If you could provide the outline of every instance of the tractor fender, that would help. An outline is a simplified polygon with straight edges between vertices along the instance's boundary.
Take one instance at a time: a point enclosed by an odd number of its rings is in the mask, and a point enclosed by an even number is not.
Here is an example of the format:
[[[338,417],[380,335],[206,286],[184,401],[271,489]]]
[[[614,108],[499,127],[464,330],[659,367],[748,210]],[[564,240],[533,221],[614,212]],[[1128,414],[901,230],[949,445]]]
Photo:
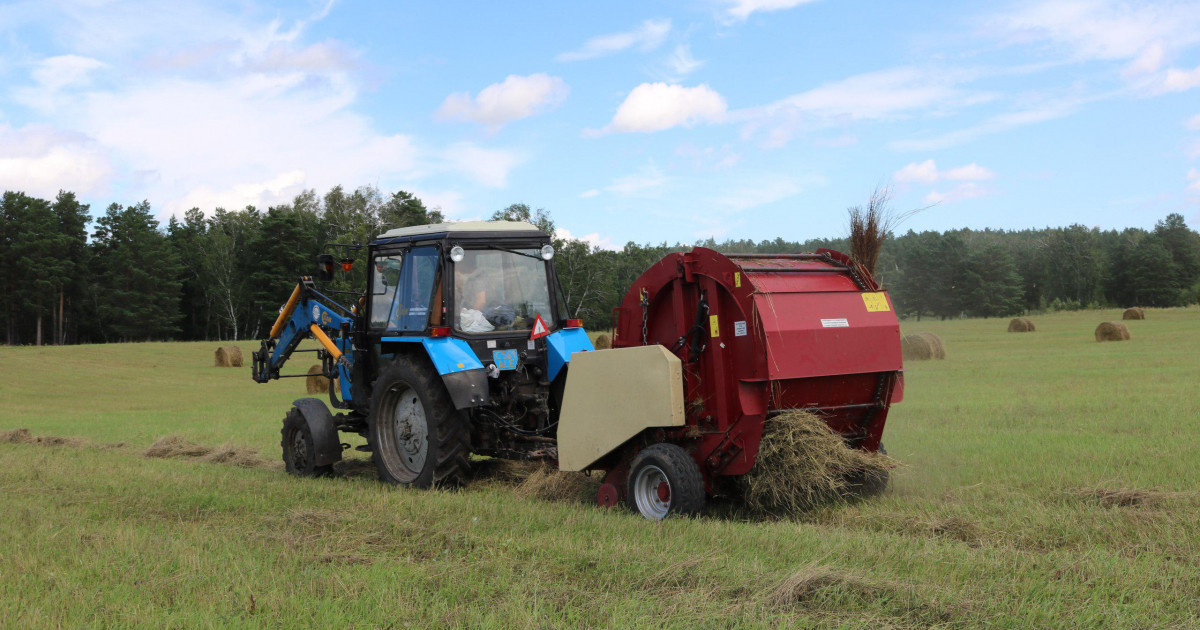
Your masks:
[[[466,342],[459,339],[449,337],[435,338],[412,336],[414,337],[385,337],[381,339],[381,349],[386,352],[393,351],[389,346],[402,343],[413,344],[419,343],[424,347],[426,356],[440,376],[456,409],[461,410],[473,407],[484,406],[490,404],[490,397],[487,380],[487,371]]]
[[[321,400],[314,398],[301,398],[293,402],[294,407],[299,410],[306,422],[311,432],[315,452],[314,457],[315,466],[328,466],[342,459],[342,450],[335,421],[326,404]]]

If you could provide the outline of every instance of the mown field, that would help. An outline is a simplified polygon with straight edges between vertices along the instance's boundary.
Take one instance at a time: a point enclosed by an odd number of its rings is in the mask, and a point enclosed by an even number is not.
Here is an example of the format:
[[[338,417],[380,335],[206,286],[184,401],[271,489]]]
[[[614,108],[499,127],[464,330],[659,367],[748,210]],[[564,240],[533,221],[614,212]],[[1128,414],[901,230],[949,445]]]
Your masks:
[[[0,442],[0,625],[23,627],[87,626],[220,627],[754,627],[1197,627],[1200,618],[1200,309],[1148,310],[1148,320],[1131,322],[1132,341],[1096,344],[1091,333],[1098,321],[1120,318],[1116,310],[1038,316],[1034,334],[1007,334],[1005,320],[906,322],[905,332],[931,331],[944,338],[949,359],[908,364],[906,400],[892,411],[884,442],[903,466],[882,498],[824,508],[791,520],[754,519],[727,509],[707,518],[650,523],[625,512],[518,497],[511,486],[494,480],[459,491],[413,491],[385,487],[362,475],[316,480],[289,478],[277,463],[280,422],[291,400],[304,395],[302,379],[254,385],[247,370],[211,368],[213,344],[140,344],[52,348],[0,348],[0,431],[27,427],[33,435],[81,438],[66,444]],[[147,459],[144,449],[164,435],[179,435],[206,446],[229,444],[258,450],[264,463],[247,467],[188,459]],[[793,576],[795,588],[780,597],[778,586]]]

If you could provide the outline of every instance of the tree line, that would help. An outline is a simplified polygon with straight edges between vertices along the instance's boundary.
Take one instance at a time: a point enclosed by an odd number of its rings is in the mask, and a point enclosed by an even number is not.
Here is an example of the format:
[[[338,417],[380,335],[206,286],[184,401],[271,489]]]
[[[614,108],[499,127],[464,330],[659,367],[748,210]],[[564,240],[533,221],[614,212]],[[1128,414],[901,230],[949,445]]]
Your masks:
[[[160,225],[148,201],[126,206],[113,203],[93,220],[89,207],[65,190],[52,201],[9,190],[0,201],[0,314],[6,344],[60,344],[156,340],[228,340],[261,338],[300,275],[312,275],[317,255],[335,244],[363,243],[391,228],[442,222],[444,215],[405,190],[386,195],[371,185],[349,191],[338,185],[321,196],[309,189],[286,205],[203,212],[196,207]],[[876,272],[903,317],[1004,316],[1034,311],[1113,306],[1173,306],[1200,302],[1200,237],[1179,214],[1170,214],[1150,229],[1102,230],[1080,226],[1014,231],[981,230],[911,231],[885,239]],[[633,281],[662,255],[691,248],[683,243],[647,245],[630,242],[618,251],[600,249],[580,240],[555,238],[556,262],[570,314],[592,329],[607,329],[612,311]],[[848,251],[847,239],[776,240],[706,240],[694,244],[724,252],[785,253],[827,248]],[[518,203],[494,212],[492,219],[528,220],[552,235],[556,229],[549,212]],[[362,290],[365,265],[359,265],[333,288],[348,291]]]

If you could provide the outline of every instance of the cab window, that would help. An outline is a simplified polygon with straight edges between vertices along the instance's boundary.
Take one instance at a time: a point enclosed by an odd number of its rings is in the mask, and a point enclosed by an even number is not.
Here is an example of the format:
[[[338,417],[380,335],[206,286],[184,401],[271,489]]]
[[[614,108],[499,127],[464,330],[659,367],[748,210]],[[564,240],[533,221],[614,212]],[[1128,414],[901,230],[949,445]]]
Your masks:
[[[415,247],[406,255],[400,278],[387,329],[401,331],[422,331],[426,329],[430,318],[431,303],[439,265],[440,253],[436,246]]]
[[[403,259],[401,254],[385,256],[378,256],[373,259],[370,322],[371,328],[383,328],[388,321],[389,316],[400,279]]]

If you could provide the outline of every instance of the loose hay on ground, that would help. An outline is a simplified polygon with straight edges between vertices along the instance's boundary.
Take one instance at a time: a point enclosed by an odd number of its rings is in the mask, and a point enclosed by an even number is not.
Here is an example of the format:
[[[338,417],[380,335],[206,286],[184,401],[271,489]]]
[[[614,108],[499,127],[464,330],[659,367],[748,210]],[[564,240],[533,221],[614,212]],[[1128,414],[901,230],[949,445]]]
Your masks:
[[[871,580],[823,565],[815,565],[801,569],[785,579],[774,588],[769,597],[769,601],[776,607],[788,608],[806,603],[824,591],[834,589],[843,591],[863,599],[890,597],[896,592],[896,585],[890,582]]]
[[[946,358],[946,352],[942,340],[936,335],[932,333],[920,333],[904,336],[901,340],[902,357],[906,360],[928,360],[932,359],[941,360]]]
[[[306,380],[306,385],[307,393],[311,394],[320,393],[328,393],[331,385],[331,380],[323,376],[323,366],[320,364],[315,364],[308,369]]]
[[[1125,310],[1122,317],[1123,320],[1145,320],[1145,311],[1139,307],[1132,307]]]
[[[1136,506],[1151,507],[1160,505],[1175,495],[1173,493],[1151,490],[1128,488],[1082,488],[1069,491],[1067,495],[1105,507],[1131,507]]]
[[[1011,320],[1008,327],[1008,332],[1015,332],[1019,333],[1028,332],[1035,332],[1036,330],[1034,323],[1028,317],[1018,317]]]
[[[516,495],[523,498],[535,498],[548,501],[578,503],[586,503],[594,501],[599,484],[596,480],[582,473],[559,471],[547,466],[542,466],[531,472],[514,490]]]
[[[215,352],[214,367],[243,367],[243,356],[239,347],[235,346],[223,346],[217,348]]]
[[[265,464],[255,449],[234,446],[226,444],[216,448],[191,442],[179,436],[172,435],[163,437],[157,440],[143,452],[144,456],[150,458],[183,458],[196,459],[213,463],[229,464],[241,467],[257,467]]]
[[[83,438],[38,435],[34,435],[26,428],[22,428],[0,432],[0,442],[4,443],[23,444],[34,444],[48,446],[78,446],[82,445],[86,442]]]
[[[1094,335],[1097,342],[1130,340],[1131,336],[1126,326],[1119,322],[1102,322],[1096,329]]]
[[[741,478],[742,499],[749,509],[767,512],[794,513],[805,511],[829,501],[848,497],[855,491],[850,478],[857,475],[886,475],[896,464],[884,455],[848,448],[842,437],[830,430],[826,423],[813,413],[797,410],[774,416],[766,421],[756,463],[749,473]]]

